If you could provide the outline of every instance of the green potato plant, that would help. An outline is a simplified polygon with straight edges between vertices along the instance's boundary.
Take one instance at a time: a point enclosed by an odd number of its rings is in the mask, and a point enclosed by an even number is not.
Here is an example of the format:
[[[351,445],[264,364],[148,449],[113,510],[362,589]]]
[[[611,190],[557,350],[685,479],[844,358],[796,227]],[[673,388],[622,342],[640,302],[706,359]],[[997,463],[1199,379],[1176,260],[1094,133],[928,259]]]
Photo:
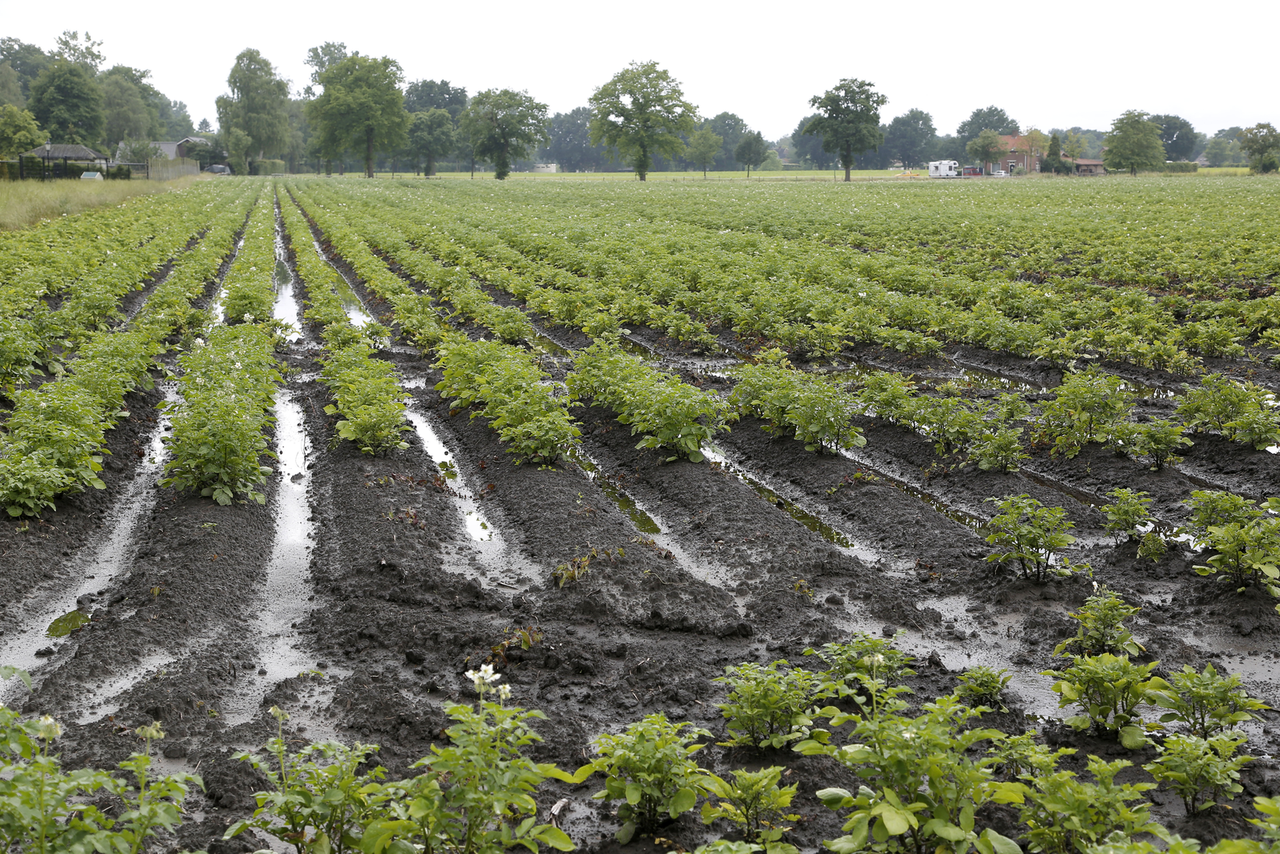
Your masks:
[[[752,772],[735,768],[731,782],[709,773],[706,788],[707,798],[704,802],[701,812],[703,822],[708,825],[718,819],[725,819],[737,827],[749,843],[763,847],[767,854],[798,854],[798,848],[782,841],[784,834],[791,829],[782,822],[795,822],[800,816],[786,813],[797,791],[798,784],[779,786],[784,769],[778,765]]]
[[[1165,836],[1164,828],[1152,819],[1145,793],[1156,787],[1154,783],[1136,783],[1116,784],[1115,776],[1133,763],[1123,760],[1108,762],[1091,755],[1088,759],[1089,782],[1067,770],[1038,775],[1016,782],[995,784],[994,802],[1019,806],[1020,821],[1028,827],[1026,837],[1033,850],[1053,854],[1076,854],[1102,842],[1116,832],[1126,839],[1148,833]]]
[[[1148,742],[1138,706],[1159,702],[1171,688],[1163,679],[1150,675],[1159,663],[1135,664],[1128,657],[1102,653],[1096,656],[1077,656],[1070,667],[1062,671],[1048,670],[1041,674],[1057,678],[1051,689],[1059,695],[1060,708],[1078,705],[1083,713],[1067,718],[1065,722],[1078,731],[1092,727],[1098,731],[1114,733],[1125,747],[1135,750]]]
[[[729,686],[726,702],[718,705],[727,722],[731,745],[745,744],[763,748],[779,748],[792,741],[806,738],[813,723],[812,703],[817,693],[819,682],[817,675],[809,671],[793,668],[783,659],[764,666],[751,662],[726,667],[725,676],[712,680]]]
[[[593,795],[594,800],[622,801],[617,813],[622,825],[616,835],[619,842],[626,845],[637,833],[653,832],[665,818],[674,819],[695,807],[699,795],[707,790],[709,778],[691,756],[705,746],[694,739],[710,737],[710,733],[686,723],[673,724],[660,712],[628,726],[622,734],[602,734],[593,743],[598,755],[596,759],[578,769],[573,778],[580,781],[597,772],[605,775],[605,788]]]
[[[1105,653],[1138,655],[1145,649],[1134,640],[1122,621],[1139,613],[1141,608],[1129,605],[1115,592],[1095,582],[1093,593],[1079,610],[1069,615],[1080,624],[1076,635],[1058,644],[1053,651],[1055,655],[1091,656]]]
[[[1233,730],[1239,724],[1255,718],[1255,712],[1269,709],[1267,705],[1247,695],[1239,677],[1234,674],[1219,674],[1210,662],[1199,672],[1187,664],[1181,670],[1171,673],[1168,680],[1172,689],[1162,693],[1158,705],[1170,710],[1160,719],[1165,722],[1180,722],[1186,725],[1192,734],[1202,739],[1209,739],[1216,735]]]
[[[1234,754],[1245,742],[1244,737],[1220,734],[1207,739],[1192,735],[1172,735],[1160,746],[1160,757],[1142,767],[1159,783],[1166,785],[1182,798],[1188,814],[1211,807],[1224,797],[1237,795],[1244,790],[1239,782],[1240,770],[1253,757]]]
[[[997,551],[987,557],[987,561],[1005,564],[1016,560],[1024,577],[1043,583],[1051,571],[1051,559],[1061,549],[1074,542],[1075,538],[1065,532],[1075,526],[1066,518],[1066,509],[1045,507],[1026,494],[986,500],[996,502],[1001,512],[988,521],[986,542],[997,547]]]
[[[1146,492],[1132,490],[1125,488],[1118,488],[1105,493],[1112,501],[1100,508],[1107,518],[1105,529],[1116,537],[1117,542],[1136,537],[1141,526],[1150,521],[1151,517],[1149,507],[1152,500]]]

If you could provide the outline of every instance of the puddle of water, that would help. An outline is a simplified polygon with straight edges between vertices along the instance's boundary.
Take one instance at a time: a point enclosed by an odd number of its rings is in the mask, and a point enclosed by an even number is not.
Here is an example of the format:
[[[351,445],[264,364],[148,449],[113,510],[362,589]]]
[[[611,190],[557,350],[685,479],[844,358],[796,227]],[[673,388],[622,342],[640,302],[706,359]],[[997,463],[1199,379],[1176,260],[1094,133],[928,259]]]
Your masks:
[[[301,336],[302,320],[296,295],[294,278],[288,266],[282,238],[278,230],[275,242],[275,257],[276,261],[273,276],[273,281],[277,297],[274,304],[273,315],[275,319],[291,326],[293,330],[286,338],[291,343],[298,341]]]
[[[234,698],[227,700],[222,711],[231,726],[252,719],[270,685],[309,669],[314,658],[298,648],[295,628],[310,612],[308,579],[315,524],[311,516],[308,495],[310,479],[307,461],[310,450],[301,409],[287,390],[280,390],[276,400],[276,450],[281,478],[275,501],[275,539],[256,613],[256,623],[261,634],[267,641],[262,659],[263,675],[253,670]]]
[[[638,531],[648,534],[662,534],[661,528],[651,515],[639,507],[637,503],[588,456],[580,450],[575,450],[566,455],[587,473],[588,479],[595,483],[614,504],[633,521]]]
[[[30,615],[25,622],[0,641],[0,662],[32,672],[42,660],[36,653],[48,645],[48,632],[54,622],[77,610],[82,597],[98,594],[107,587],[126,564],[138,519],[154,505],[155,495],[150,488],[155,482],[167,454],[163,440],[170,419],[161,413],[149,437],[147,450],[132,479],[103,525],[104,532],[109,532],[105,541],[98,545],[87,546],[68,560],[66,565],[79,568],[79,584],[69,578],[70,586],[51,598],[26,609]],[[17,679],[0,683],[0,702],[8,702],[16,688]],[[176,388],[168,383],[165,387],[166,402],[177,401]]]
[[[756,491],[762,498],[785,512],[797,521],[832,544],[864,562],[874,564],[882,561],[884,557],[868,546],[857,541],[768,486],[760,476],[746,472],[739,464],[729,459],[721,448],[707,446],[702,450],[708,460],[719,465]]]
[[[423,445],[426,452],[448,482],[464,521],[467,533],[471,540],[478,542],[489,542],[501,539],[496,529],[487,520],[473,494],[463,479],[458,476],[458,469],[454,456],[437,434],[425,416],[413,408],[414,401],[410,399],[406,414]]]
[[[354,327],[361,328],[370,323],[373,319],[344,276],[335,268],[330,265],[332,272],[331,284],[332,289],[341,302],[346,313],[349,321]],[[313,239],[313,245],[318,255],[323,259],[328,259],[319,243]]]

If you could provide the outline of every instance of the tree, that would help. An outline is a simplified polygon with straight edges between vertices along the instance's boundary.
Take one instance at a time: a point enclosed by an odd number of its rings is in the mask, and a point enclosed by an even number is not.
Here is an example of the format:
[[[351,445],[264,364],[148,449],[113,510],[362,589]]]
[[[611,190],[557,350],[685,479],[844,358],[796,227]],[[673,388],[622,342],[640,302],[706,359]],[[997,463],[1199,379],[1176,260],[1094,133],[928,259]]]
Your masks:
[[[742,140],[749,132],[746,122],[734,113],[728,112],[722,112],[705,122],[713,131],[722,138],[722,147],[715,159],[715,168],[719,171],[730,171],[736,169],[734,154],[735,150]]]
[[[21,110],[26,107],[26,98],[22,88],[20,76],[7,61],[0,63],[0,105],[12,105]]]
[[[966,145],[978,137],[982,130],[987,129],[993,130],[999,135],[1021,135],[1021,129],[1019,123],[1013,119],[1002,109],[993,105],[985,108],[976,109],[971,113],[970,117],[958,126],[956,135],[963,140]]]
[[[608,152],[601,146],[591,144],[590,124],[593,113],[590,107],[583,106],[566,113],[557,113],[550,121],[548,127],[548,144],[545,151],[545,158],[556,163],[562,171],[574,172],[581,171],[592,171],[600,167],[608,156]]]
[[[318,81],[323,88],[322,94],[307,105],[306,114],[325,150],[334,151],[348,147],[362,149],[367,179],[374,176],[374,152],[398,148],[404,144],[410,119],[404,108],[404,99],[399,87],[402,80],[401,68],[395,60],[385,57],[375,59],[355,53],[322,72]]]
[[[850,181],[855,155],[876,148],[884,141],[879,125],[879,110],[887,101],[886,97],[875,92],[869,82],[857,79],[842,79],[836,86],[822,95],[811,97],[810,105],[818,110],[818,116],[805,126],[803,134],[822,136],[824,151],[837,154],[845,172],[845,182]]]
[[[96,145],[102,134],[104,119],[101,103],[102,98],[100,89],[86,67],[61,58],[46,68],[32,85],[28,108],[52,141],[58,143]]]
[[[681,153],[685,147],[680,135],[693,131],[695,108],[684,99],[680,84],[654,62],[634,62],[596,90],[589,100],[593,113],[591,124],[591,140],[593,144],[603,143],[616,149],[623,158],[630,162],[640,180],[644,181],[655,154],[673,157]]]
[[[1059,136],[1055,133],[1051,136],[1047,153],[1041,162],[1041,171],[1056,174],[1070,174],[1072,170],[1071,164],[1062,159],[1062,148]]]
[[[451,86],[447,80],[421,80],[410,84],[406,87],[404,95],[406,109],[411,113],[427,112],[433,109],[445,109],[455,124],[468,102],[466,88]]]
[[[1269,123],[1261,123],[1252,127],[1241,130],[1238,135],[1240,149],[1248,156],[1251,170],[1255,172],[1266,173],[1280,170],[1280,132]]]
[[[1161,166],[1165,160],[1165,152],[1161,138],[1161,126],[1148,120],[1148,113],[1131,109],[1114,120],[1110,131],[1105,138],[1106,147],[1103,152],[1104,165],[1107,169],[1126,170],[1135,176],[1139,169],[1151,169]]]
[[[124,76],[118,75],[104,75],[101,86],[104,115],[104,138],[109,150],[125,139],[136,139],[153,138],[152,128],[158,124],[158,118],[149,111],[138,87]]]
[[[24,101],[29,98],[31,85],[43,70],[51,64],[53,59],[37,46],[11,37],[0,38],[0,62],[6,63],[17,73]]]
[[[1190,122],[1180,116],[1163,114],[1151,116],[1149,120],[1161,127],[1160,135],[1166,158],[1175,161],[1186,161],[1192,158],[1199,140],[1199,136]]]
[[[347,58],[348,54],[345,43],[325,42],[320,46],[309,48],[304,63],[311,67],[310,82],[304,89],[304,98],[311,99],[315,97],[314,87],[320,84],[320,76],[330,68]]]
[[[525,92],[489,89],[477,94],[460,117],[460,128],[474,151],[474,155],[495,165],[495,178],[502,181],[509,175],[512,162],[524,156],[540,141],[546,138],[546,105],[535,100]]]
[[[933,145],[936,133],[930,114],[919,109],[911,109],[906,113],[893,119],[889,124],[884,134],[884,147],[891,158],[896,159],[907,169],[922,165],[927,162],[930,149]]]
[[[198,127],[198,132],[203,133],[208,133],[212,131],[212,127],[207,118],[202,118]]]
[[[685,155],[688,160],[703,171],[705,180],[708,167],[714,163],[721,150],[723,139],[705,122],[704,125],[695,131],[689,138]]]
[[[219,96],[216,101],[220,128],[224,134],[234,128],[245,134],[251,140],[245,154],[262,158],[285,151],[288,139],[288,83],[278,76],[273,66],[256,49],[246,49],[239,54],[228,77],[229,95]]]
[[[770,150],[760,131],[756,131],[746,135],[735,149],[734,155],[736,160],[747,167],[747,176],[749,179],[751,170],[760,166],[766,159]]]
[[[165,153],[151,141],[146,139],[125,139],[120,147],[119,160],[126,163],[146,163],[150,160],[157,159],[165,159]]]
[[[33,115],[11,104],[0,105],[0,159],[14,159],[22,152],[32,149],[44,142],[46,138],[42,133]]]
[[[453,122],[448,112],[442,109],[435,108],[427,111],[413,114],[408,134],[408,151],[416,162],[425,162],[425,172],[428,176],[435,175],[435,165],[437,160],[452,151],[456,145],[456,134]]]
[[[83,41],[81,41],[78,31],[64,31],[56,40],[57,47],[54,56],[75,64],[83,65],[87,70],[96,75],[104,59],[103,54],[98,50],[102,45],[102,41],[94,41],[87,30],[84,35]]]
[[[966,145],[966,152],[970,158],[982,164],[985,170],[991,163],[996,162],[1006,153],[1005,143],[1000,134],[991,129],[983,129],[977,137]]]

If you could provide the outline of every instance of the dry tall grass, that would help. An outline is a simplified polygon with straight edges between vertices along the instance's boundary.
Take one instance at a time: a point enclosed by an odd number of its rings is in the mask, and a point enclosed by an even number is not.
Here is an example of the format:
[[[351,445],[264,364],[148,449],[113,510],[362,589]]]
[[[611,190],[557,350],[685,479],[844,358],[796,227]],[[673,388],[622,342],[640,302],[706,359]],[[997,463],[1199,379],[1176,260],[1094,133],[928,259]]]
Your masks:
[[[33,181],[0,181],[0,230],[12,230],[30,227],[43,220],[74,214],[97,207],[117,205],[132,197],[184,188],[196,179],[189,178],[170,182],[157,182],[142,180],[118,181],[101,181],[60,180],[47,182]]]

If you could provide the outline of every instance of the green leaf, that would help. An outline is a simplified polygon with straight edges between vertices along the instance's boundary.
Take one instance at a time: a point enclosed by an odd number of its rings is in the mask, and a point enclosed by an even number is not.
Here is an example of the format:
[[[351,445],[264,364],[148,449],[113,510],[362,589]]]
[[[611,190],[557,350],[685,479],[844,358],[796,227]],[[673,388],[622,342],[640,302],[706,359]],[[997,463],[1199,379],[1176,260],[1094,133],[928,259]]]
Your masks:
[[[1137,726],[1126,726],[1120,728],[1119,733],[1120,742],[1125,748],[1133,750],[1138,749],[1146,745],[1148,740],[1142,728]]]
[[[672,818],[674,818],[683,813],[691,809],[695,806],[697,798],[696,792],[690,788],[683,788],[678,790],[672,799],[669,812]]]

